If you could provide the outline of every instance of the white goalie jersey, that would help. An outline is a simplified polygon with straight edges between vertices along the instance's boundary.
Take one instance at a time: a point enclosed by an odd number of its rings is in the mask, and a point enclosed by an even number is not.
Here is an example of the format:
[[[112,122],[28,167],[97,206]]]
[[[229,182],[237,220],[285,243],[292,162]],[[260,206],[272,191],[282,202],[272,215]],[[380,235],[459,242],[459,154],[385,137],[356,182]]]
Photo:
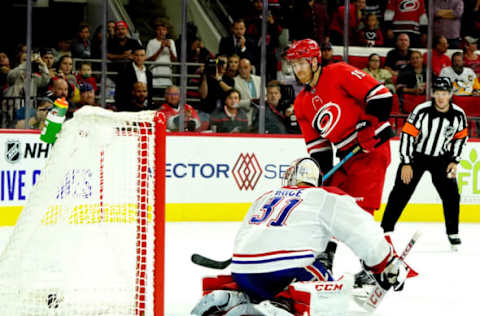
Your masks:
[[[333,237],[344,243],[361,259],[369,266],[374,266],[382,262],[390,252],[390,247],[383,236],[383,232],[378,224],[374,222],[373,217],[357,205],[354,199],[336,188],[322,187],[309,187],[287,186],[264,194],[255,201],[249,210],[236,237],[232,259],[231,269],[232,273],[262,273],[307,266],[313,263],[318,254],[324,251],[328,241]]]

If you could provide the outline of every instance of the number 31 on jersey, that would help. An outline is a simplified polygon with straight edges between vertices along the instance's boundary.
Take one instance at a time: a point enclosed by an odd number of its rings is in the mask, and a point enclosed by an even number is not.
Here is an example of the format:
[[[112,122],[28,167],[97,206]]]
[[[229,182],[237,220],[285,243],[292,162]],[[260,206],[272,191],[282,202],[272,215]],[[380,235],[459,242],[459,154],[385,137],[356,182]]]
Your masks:
[[[291,213],[303,200],[296,198],[275,197],[268,200],[263,206],[258,209],[255,213],[249,220],[249,224],[259,225],[265,222],[267,226],[275,226],[273,227],[285,226],[288,218]]]

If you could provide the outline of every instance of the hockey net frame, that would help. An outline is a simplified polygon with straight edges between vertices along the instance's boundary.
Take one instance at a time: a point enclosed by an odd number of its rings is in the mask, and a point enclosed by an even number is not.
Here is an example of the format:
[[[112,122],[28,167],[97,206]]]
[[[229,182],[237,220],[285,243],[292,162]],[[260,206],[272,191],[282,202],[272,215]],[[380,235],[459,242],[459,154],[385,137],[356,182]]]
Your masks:
[[[165,195],[165,119],[162,114],[152,111],[115,113],[98,107],[85,106],[74,114],[74,118],[65,124],[4,250],[0,255],[0,315],[48,315],[53,312],[57,315],[164,315],[164,293]],[[83,152],[97,165],[88,175],[93,174],[95,185],[91,185],[95,197],[88,200],[78,201],[70,196],[81,196],[87,182],[82,180],[83,175],[76,169],[74,155]],[[88,280],[82,280],[88,268],[98,268],[99,281],[92,278],[94,286],[106,281],[105,289],[97,291],[84,287]],[[52,257],[62,257],[62,250],[77,247],[80,254],[75,254],[76,249],[72,249],[74,259]],[[81,238],[90,238],[92,231],[100,240],[97,245]],[[63,267],[62,264],[78,265],[80,272],[72,267]],[[115,268],[123,262],[128,262],[127,267]],[[97,158],[88,156],[90,152],[98,153]],[[114,258],[108,258],[103,253],[112,253]],[[127,280],[115,280],[128,274]],[[59,166],[60,161],[71,167]],[[70,152],[64,148],[75,147]],[[66,286],[60,290],[58,284]],[[42,258],[42,246],[45,250]],[[92,247],[92,254],[87,253]]]

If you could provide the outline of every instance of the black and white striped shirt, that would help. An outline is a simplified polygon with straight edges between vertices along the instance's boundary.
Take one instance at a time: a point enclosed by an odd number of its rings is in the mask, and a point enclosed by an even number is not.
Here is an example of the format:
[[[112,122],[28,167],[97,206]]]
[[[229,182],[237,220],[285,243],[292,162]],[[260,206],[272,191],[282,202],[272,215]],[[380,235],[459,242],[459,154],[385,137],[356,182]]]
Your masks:
[[[415,153],[436,157],[441,156],[445,156],[450,157],[452,161],[459,162],[462,151],[468,139],[467,120],[465,113],[459,106],[451,103],[448,111],[444,113],[438,111],[432,103],[432,101],[427,101],[416,106],[409,116],[402,130],[400,144],[400,153],[402,163],[407,164],[411,163]]]

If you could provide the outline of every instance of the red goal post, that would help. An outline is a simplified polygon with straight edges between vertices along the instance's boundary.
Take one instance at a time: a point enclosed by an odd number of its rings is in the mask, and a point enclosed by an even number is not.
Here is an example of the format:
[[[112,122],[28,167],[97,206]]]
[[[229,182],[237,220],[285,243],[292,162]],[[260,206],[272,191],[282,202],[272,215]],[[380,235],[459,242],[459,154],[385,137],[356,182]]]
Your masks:
[[[115,113],[98,107],[83,107],[65,124],[4,250],[0,255],[0,315],[164,315],[164,253],[165,231],[165,123],[163,115],[153,111]]]

